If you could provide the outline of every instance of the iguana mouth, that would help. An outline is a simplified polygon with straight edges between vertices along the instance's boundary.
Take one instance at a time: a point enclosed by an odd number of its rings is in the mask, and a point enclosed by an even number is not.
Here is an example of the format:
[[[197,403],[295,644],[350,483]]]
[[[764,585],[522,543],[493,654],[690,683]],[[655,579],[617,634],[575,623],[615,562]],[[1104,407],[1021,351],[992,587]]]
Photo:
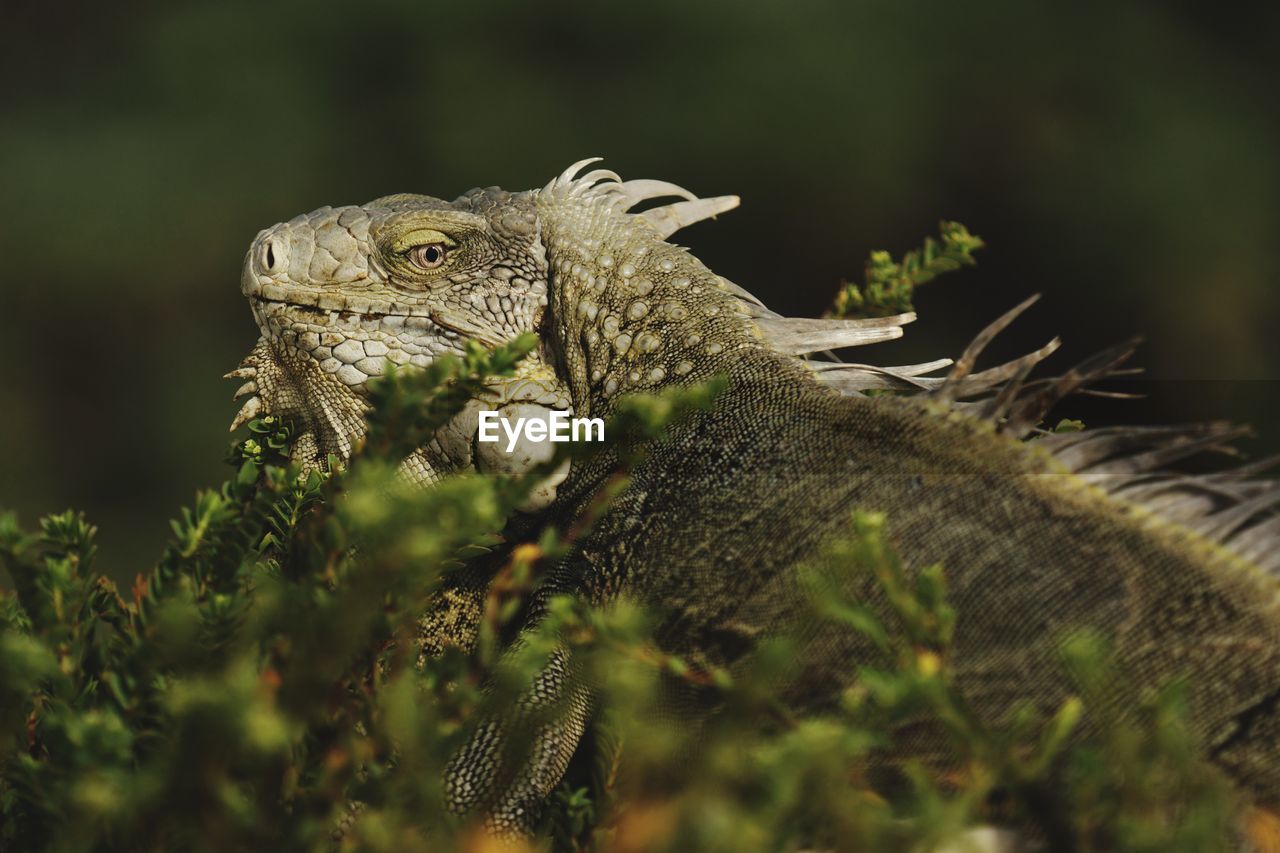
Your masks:
[[[355,295],[346,295],[330,291],[301,290],[277,285],[268,285],[246,295],[251,302],[256,303],[284,305],[318,313],[338,312],[368,317],[430,317],[432,312],[429,306],[414,306],[379,297],[370,297]]]
[[[405,318],[419,316],[427,316],[425,313],[421,315],[405,312],[362,311],[357,312],[347,308],[330,308],[296,302],[286,299],[267,299],[259,297],[251,297],[249,303],[264,306],[284,306],[290,309],[295,309],[300,316],[328,317],[333,314],[350,319],[365,318]]]
[[[297,312],[296,318],[308,315],[315,317],[321,325],[328,325],[334,314],[340,320],[352,321],[367,326],[372,323],[389,321],[398,326],[416,326],[421,334],[432,334],[435,330],[445,336],[454,335],[474,340],[492,348],[507,343],[507,338],[464,316],[428,306],[415,307],[391,303],[392,310],[379,310],[365,307],[363,296],[347,302],[357,302],[339,308],[334,301],[313,305],[288,299],[276,299],[250,295],[249,300],[252,306],[277,305],[283,308],[270,312],[263,312],[263,319],[279,320],[279,316],[273,316],[287,308]]]

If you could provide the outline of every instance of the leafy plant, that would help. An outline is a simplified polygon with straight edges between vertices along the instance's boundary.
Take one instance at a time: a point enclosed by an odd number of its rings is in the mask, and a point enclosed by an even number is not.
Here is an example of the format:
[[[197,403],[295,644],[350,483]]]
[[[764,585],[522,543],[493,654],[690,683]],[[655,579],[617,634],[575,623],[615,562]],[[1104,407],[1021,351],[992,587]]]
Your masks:
[[[829,315],[836,317],[883,317],[912,311],[915,288],[945,273],[976,264],[972,253],[986,245],[981,238],[970,233],[965,226],[958,222],[944,220],[939,225],[940,239],[927,238],[921,248],[908,251],[900,261],[895,261],[889,252],[881,250],[873,251],[865,266],[865,283],[843,282],[836,295]]]
[[[798,641],[773,637],[734,673],[663,653],[648,638],[655,616],[625,603],[605,609],[558,597],[513,650],[505,642],[545,567],[563,555],[626,483],[629,468],[672,422],[714,400],[717,384],[628,400],[605,434],[616,437],[617,474],[585,516],[565,529],[543,528],[511,541],[507,520],[536,479],[459,474],[421,490],[395,476],[398,463],[461,407],[490,376],[508,374],[533,343],[527,339],[374,382],[368,435],[345,464],[309,471],[287,461],[293,430],[275,417],[256,420],[229,457],[235,474],[180,512],[161,558],[124,592],[93,570],[95,528],[75,511],[49,516],[31,533],[0,513],[0,553],[15,588],[0,595],[0,848],[18,850],[434,850],[487,845],[474,816],[459,818],[444,808],[445,766],[479,721],[498,717],[554,653],[568,649],[597,700],[598,712],[534,842],[565,850],[927,849],[989,822],[1089,849],[1200,850],[1224,844],[1230,804],[1219,781],[1197,760],[1177,687],[1138,700],[1144,713],[1119,717],[1110,712],[1115,681],[1103,647],[1087,638],[1068,642],[1065,660],[1082,690],[1046,720],[1026,711],[999,729],[982,723],[951,684],[950,653],[955,625],[965,617],[946,606],[943,568],[908,569],[888,546],[880,517],[860,516],[803,576],[812,594],[812,619],[834,620],[867,641],[868,659],[839,708],[797,719],[781,699]],[[421,620],[454,577],[483,563],[491,568],[475,640],[424,653]],[[878,773],[904,719],[932,719],[949,745],[949,767],[902,764],[899,785],[884,785]],[[708,724],[675,723],[655,698],[671,682],[699,691],[720,708]],[[866,598],[849,597],[851,587],[875,590]]]

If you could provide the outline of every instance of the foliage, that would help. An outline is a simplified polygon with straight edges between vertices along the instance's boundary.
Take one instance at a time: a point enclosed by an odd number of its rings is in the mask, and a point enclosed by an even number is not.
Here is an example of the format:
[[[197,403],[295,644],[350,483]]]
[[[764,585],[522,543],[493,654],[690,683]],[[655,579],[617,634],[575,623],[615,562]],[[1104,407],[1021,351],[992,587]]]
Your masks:
[[[476,350],[414,373],[392,373],[374,385],[370,432],[345,467],[305,471],[286,460],[292,429],[273,417],[255,420],[231,456],[236,474],[180,512],[161,558],[123,593],[93,569],[95,529],[76,511],[52,515],[29,533],[9,514],[0,515],[0,553],[16,587],[0,596],[0,848],[20,850],[416,850],[487,847],[474,818],[447,814],[441,790],[445,765],[478,721],[498,714],[557,648],[569,648],[599,699],[600,712],[544,819],[539,841],[563,850],[773,850],[825,845],[837,849],[928,849],[983,823],[1004,823],[1035,836],[1071,838],[1081,849],[1204,850],[1223,843],[1228,805],[1219,783],[1196,760],[1178,687],[1134,699],[1142,714],[1107,717],[1110,677],[1104,648],[1091,638],[1075,638],[1064,648],[1081,693],[1046,720],[1026,711],[999,729],[980,722],[951,683],[948,655],[958,615],[946,605],[943,569],[907,570],[886,542],[880,517],[855,516],[848,539],[831,545],[823,560],[852,576],[872,575],[888,606],[879,611],[843,595],[839,575],[806,569],[815,619],[836,620],[867,639],[875,651],[838,708],[796,719],[777,698],[797,648],[785,635],[763,643],[746,668],[729,673],[665,654],[647,640],[653,616],[625,603],[605,609],[558,597],[513,653],[502,642],[539,577],[626,482],[627,469],[671,423],[714,399],[715,385],[628,400],[605,434],[625,442],[617,476],[587,516],[566,530],[543,529],[518,542],[503,539],[508,518],[532,482],[471,474],[454,475],[423,491],[396,478],[396,464],[459,408],[488,376],[507,374],[533,342],[524,339],[489,353]],[[451,573],[494,556],[500,559],[476,645],[418,661],[417,619]],[[952,748],[950,771],[912,762],[900,768],[905,784],[882,786],[876,774],[900,724],[923,717],[937,721]],[[700,690],[720,707],[711,725],[674,725],[654,699],[669,682]]]
[[[865,268],[866,283],[844,282],[835,297],[830,316],[848,318],[888,316],[913,311],[914,289],[942,274],[976,264],[972,253],[985,245],[981,238],[970,233],[962,223],[945,220],[939,223],[940,241],[927,237],[922,248],[908,251],[900,261],[894,261],[889,251],[872,251]]]

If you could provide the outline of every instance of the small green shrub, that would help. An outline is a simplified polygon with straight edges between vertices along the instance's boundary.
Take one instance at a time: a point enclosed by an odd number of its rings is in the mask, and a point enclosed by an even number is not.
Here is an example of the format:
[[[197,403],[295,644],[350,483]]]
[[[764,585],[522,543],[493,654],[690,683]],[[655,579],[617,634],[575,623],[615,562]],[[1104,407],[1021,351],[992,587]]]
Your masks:
[[[973,253],[986,245],[981,238],[970,233],[962,223],[945,220],[939,223],[940,239],[927,238],[921,248],[908,251],[901,261],[894,261],[890,253],[882,250],[873,251],[865,266],[865,283],[843,282],[834,299],[830,315],[836,317],[880,317],[914,311],[913,300],[915,289],[942,274],[976,264]]]
[[[16,587],[0,595],[0,846],[7,850],[434,850],[486,846],[474,822],[443,809],[442,769],[477,721],[496,714],[558,647],[568,645],[600,699],[599,712],[533,843],[569,850],[929,849],[980,823],[1007,823],[1032,836],[1067,838],[1081,849],[1202,850],[1225,844],[1229,806],[1219,782],[1196,759],[1178,688],[1136,698],[1143,712],[1122,720],[1100,717],[1078,738],[1107,665],[1105,651],[1087,638],[1073,638],[1065,651],[1082,691],[1048,720],[1023,713],[998,730],[977,719],[951,684],[947,662],[956,614],[946,606],[943,569],[906,570],[885,542],[879,517],[855,516],[847,540],[832,544],[827,560],[876,577],[895,617],[887,623],[813,574],[813,618],[835,620],[871,639],[877,649],[838,709],[810,718],[793,718],[774,693],[796,646],[787,636],[768,639],[737,677],[658,652],[647,639],[652,616],[624,603],[605,610],[558,598],[516,654],[503,654],[501,638],[545,566],[563,552],[590,517],[567,530],[546,529],[522,544],[502,541],[504,525],[532,482],[461,473],[423,491],[396,478],[396,464],[463,405],[488,376],[507,374],[534,342],[525,339],[486,354],[478,349],[412,374],[392,374],[374,386],[369,435],[345,466],[309,472],[289,463],[290,425],[269,417],[256,420],[230,456],[236,473],[180,511],[164,554],[125,591],[93,571],[95,528],[75,511],[49,516],[29,533],[9,514],[0,515],[0,553]],[[494,556],[502,560],[476,644],[418,661],[416,622],[449,574]],[[918,763],[905,766],[907,788],[885,793],[873,781],[878,757],[903,718],[934,717],[950,736],[957,771],[944,779]],[[596,509],[626,484],[626,466],[675,419],[713,399],[715,386],[632,400],[608,432],[626,442],[619,473]],[[675,678],[716,693],[721,709],[711,726],[676,725],[653,705],[660,680]]]

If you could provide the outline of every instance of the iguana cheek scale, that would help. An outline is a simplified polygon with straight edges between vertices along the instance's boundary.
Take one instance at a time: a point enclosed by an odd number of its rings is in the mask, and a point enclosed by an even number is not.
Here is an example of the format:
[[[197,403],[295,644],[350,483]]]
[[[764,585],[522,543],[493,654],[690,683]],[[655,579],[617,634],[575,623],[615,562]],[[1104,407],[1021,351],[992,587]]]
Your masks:
[[[958,359],[890,367],[816,359],[812,354],[896,338],[914,314],[862,320],[783,318],[668,239],[678,228],[736,207],[736,196],[701,199],[665,181],[627,181],[584,160],[536,191],[474,190],[451,202],[415,195],[392,196],[361,206],[323,209],[261,232],[248,253],[242,283],[263,337],[235,375],[248,399],[236,423],[265,411],[293,418],[303,433],[293,452],[308,465],[346,454],[363,432],[364,383],[389,363],[421,365],[472,340],[493,345],[534,330],[542,342],[515,378],[503,381],[406,462],[405,474],[427,483],[447,471],[503,464],[476,455],[476,412],[499,406],[565,408],[580,416],[607,417],[622,395],[726,376],[730,384],[713,409],[684,421],[632,471],[630,484],[567,557],[549,569],[541,595],[571,593],[601,604],[627,596],[665,613],[655,639],[664,650],[734,669],[761,638],[793,629],[803,601],[797,566],[830,571],[873,609],[884,608],[876,588],[824,564],[824,544],[844,533],[852,510],[885,512],[894,544],[909,566],[944,565],[957,613],[954,670],[957,687],[985,719],[997,724],[1023,701],[1051,712],[1073,691],[1056,655],[1064,635],[1087,628],[1110,642],[1122,670],[1147,687],[1190,675],[1192,724],[1207,753],[1249,798],[1280,803],[1280,522],[1274,510],[1280,491],[1255,465],[1193,477],[1170,470],[1171,462],[1230,443],[1241,431],[1223,424],[1104,429],[1045,436],[1036,427],[1054,401],[1115,370],[1132,349],[1121,345],[1050,379],[1028,379],[1029,372],[1058,348],[1057,339],[1013,362],[974,372],[981,349],[1031,301],[993,322]],[[503,768],[502,726],[484,725],[451,766],[448,791],[455,809],[483,809],[497,828],[525,828],[564,770],[591,708],[566,653],[539,676],[522,707],[565,701],[565,719],[536,736],[527,764]],[[800,712],[830,706],[873,650],[862,637],[834,628],[802,624],[803,644],[782,697]],[[532,507],[566,524],[586,507],[614,467],[605,453],[549,484]],[[484,583],[447,588],[424,622],[424,648],[471,641]],[[414,234],[446,235],[449,241],[438,269],[414,268]],[[937,732],[906,731],[894,749],[929,761],[939,754]],[[643,202],[674,197],[676,202],[633,213]],[[875,389],[898,389],[899,396],[866,396]]]

